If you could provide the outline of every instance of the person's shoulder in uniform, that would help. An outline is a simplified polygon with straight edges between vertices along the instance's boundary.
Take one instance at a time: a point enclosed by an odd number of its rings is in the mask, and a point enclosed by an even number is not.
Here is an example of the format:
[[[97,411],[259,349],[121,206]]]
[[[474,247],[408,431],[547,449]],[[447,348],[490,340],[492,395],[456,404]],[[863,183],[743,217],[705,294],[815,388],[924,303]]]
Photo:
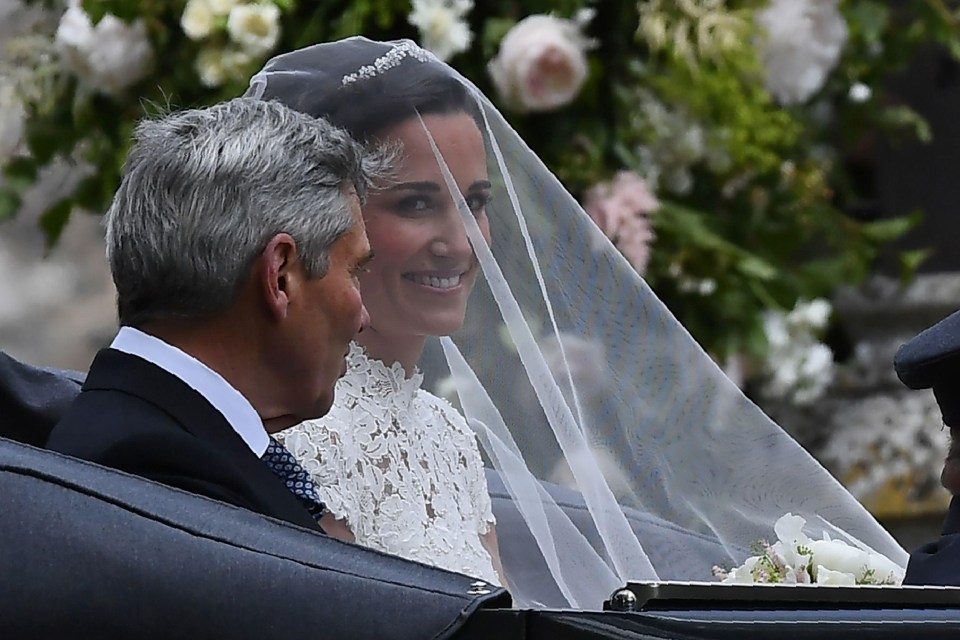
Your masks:
[[[901,347],[896,354],[894,365],[899,379],[910,389],[932,389],[943,416],[943,424],[951,430],[951,445],[941,476],[941,484],[954,495],[939,540],[922,546],[911,554],[904,583],[909,584],[947,585],[960,586],[960,409],[960,312],[957,312],[922,332]]]

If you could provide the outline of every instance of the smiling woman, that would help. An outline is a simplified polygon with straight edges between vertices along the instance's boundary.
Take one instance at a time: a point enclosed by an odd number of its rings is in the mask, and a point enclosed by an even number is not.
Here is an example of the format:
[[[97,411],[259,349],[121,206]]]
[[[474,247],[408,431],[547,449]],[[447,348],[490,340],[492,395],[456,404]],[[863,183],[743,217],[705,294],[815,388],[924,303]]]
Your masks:
[[[445,401],[420,388],[424,376],[416,369],[428,337],[449,335],[461,329],[480,268],[460,210],[464,208],[475,222],[483,243],[491,242],[486,208],[492,187],[487,170],[487,151],[473,104],[462,85],[439,64],[419,64],[407,75],[360,77],[346,82],[349,73],[331,68],[333,62],[353,59],[343,55],[315,59],[309,49],[276,57],[252,83],[260,98],[281,100],[312,115],[326,117],[367,142],[396,149],[398,160],[389,180],[375,186],[362,209],[369,243],[376,257],[359,276],[361,292],[371,320],[348,355],[348,370],[337,386],[335,404],[326,418],[301,423],[278,436],[313,476],[330,514],[321,522],[329,533],[388,552],[502,584],[493,516],[477,440],[464,418]],[[368,56],[385,45],[357,39],[325,46],[340,50],[359,49]],[[398,48],[391,51],[419,56],[419,50]],[[316,78],[335,79],[332,87]]]

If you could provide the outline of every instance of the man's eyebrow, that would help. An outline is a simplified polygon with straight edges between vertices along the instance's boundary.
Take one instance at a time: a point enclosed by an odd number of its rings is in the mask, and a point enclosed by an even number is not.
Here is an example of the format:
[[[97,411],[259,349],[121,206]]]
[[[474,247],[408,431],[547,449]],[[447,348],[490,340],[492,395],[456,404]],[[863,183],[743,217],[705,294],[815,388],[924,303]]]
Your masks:
[[[469,188],[468,191],[488,190],[492,188],[492,183],[487,180],[475,181]]]
[[[441,191],[440,185],[434,182],[426,181],[420,181],[418,182],[408,182],[396,184],[389,187],[388,190],[395,191],[401,190],[424,191],[437,192]]]
[[[357,268],[362,268],[366,266],[374,259],[375,255],[374,251],[371,249],[362,257],[358,260],[357,264]]]

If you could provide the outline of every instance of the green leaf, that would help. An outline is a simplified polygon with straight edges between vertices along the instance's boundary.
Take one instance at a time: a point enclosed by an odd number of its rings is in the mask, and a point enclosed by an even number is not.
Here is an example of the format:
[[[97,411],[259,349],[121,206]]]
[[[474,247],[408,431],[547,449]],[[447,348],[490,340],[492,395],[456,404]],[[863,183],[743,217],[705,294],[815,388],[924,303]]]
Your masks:
[[[42,165],[47,165],[61,149],[61,145],[64,139],[64,133],[45,123],[41,122],[35,127],[28,127],[27,136],[27,143],[32,155],[36,162]]]
[[[912,280],[915,276],[917,271],[924,261],[934,253],[933,249],[926,248],[922,249],[902,252],[899,256],[901,281],[905,284]]]
[[[508,18],[491,17],[486,20],[481,40],[484,56],[488,59],[494,57],[499,49],[501,41],[516,23],[516,19]]]
[[[776,278],[778,274],[778,270],[773,265],[759,257],[744,250],[738,250],[737,253],[738,260],[736,266],[739,271],[743,274],[759,280],[772,280]]]
[[[72,199],[66,198],[59,201],[43,213],[40,218],[39,223],[45,235],[46,243],[48,249],[56,245],[69,219],[72,208]]]
[[[14,179],[21,179],[27,181],[31,184],[36,181],[38,170],[37,163],[30,158],[26,157],[15,157],[8,160],[3,169],[3,173],[9,180]]]
[[[21,196],[16,190],[4,186],[0,188],[0,222],[10,219],[16,216],[22,203]]]
[[[883,37],[889,20],[890,9],[884,2],[866,1],[850,3],[850,8],[846,16],[849,24],[854,25],[862,39],[870,45],[882,44]]]
[[[922,212],[916,211],[906,216],[902,216],[873,222],[864,223],[861,227],[861,232],[866,239],[879,243],[889,242],[898,239],[918,224],[922,220],[923,216]]]
[[[878,116],[881,124],[894,129],[904,129],[909,130],[916,139],[925,143],[929,143],[932,139],[932,132],[929,124],[924,117],[912,109],[904,105],[899,105],[883,109]]]

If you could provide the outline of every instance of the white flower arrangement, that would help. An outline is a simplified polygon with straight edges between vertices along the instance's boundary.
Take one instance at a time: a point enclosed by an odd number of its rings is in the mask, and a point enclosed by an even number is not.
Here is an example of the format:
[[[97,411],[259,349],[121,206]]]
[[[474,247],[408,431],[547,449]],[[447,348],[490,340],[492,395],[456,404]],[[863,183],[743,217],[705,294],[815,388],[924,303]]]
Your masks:
[[[84,11],[78,0],[72,0],[62,16],[55,35],[55,45],[63,65],[78,77],[82,84],[94,91],[110,95],[117,95],[147,75],[151,71],[153,60],[153,50],[147,37],[145,25],[139,20],[129,24],[111,14],[107,14],[94,26],[89,15]]]
[[[189,0],[182,13],[180,24],[185,35],[192,40],[200,40],[206,38],[215,30],[218,17],[211,5],[210,0]]]
[[[857,546],[831,537],[824,530],[822,540],[812,540],[802,531],[806,522],[804,518],[787,513],[775,523],[774,530],[778,539],[773,545],[760,541],[757,555],[750,557],[741,565],[728,571],[714,566],[713,573],[725,583],[744,584],[762,583],[767,584],[811,584],[844,586],[867,585],[900,585],[904,576],[904,569],[884,556],[864,546]]]
[[[822,87],[828,75],[837,64],[848,36],[848,27],[838,8],[839,0],[772,0],[769,6],[757,14],[757,23],[766,34],[760,45],[761,58],[767,71],[766,87],[781,104],[796,104],[805,102]]]
[[[249,67],[255,61],[263,58],[277,47],[281,33],[280,8],[270,1],[246,2],[239,0],[189,0],[181,14],[180,25],[185,35],[192,40],[209,43],[199,53],[194,64],[201,81],[207,87],[217,87],[232,79],[237,80],[243,79],[250,71]],[[225,36],[228,44],[222,44]]]
[[[267,3],[258,3],[254,4],[239,4],[230,9],[227,22],[227,31],[232,41],[238,45],[245,52],[254,56],[262,55],[271,51],[276,47],[280,34],[280,10],[275,4]]]
[[[785,399],[796,405],[807,405],[819,399],[832,382],[835,375],[833,354],[829,347],[818,340],[817,335],[826,328],[832,309],[830,303],[821,298],[809,302],[798,301],[793,310],[786,314],[774,311],[764,312],[763,324],[769,348],[764,366],[766,375],[762,391],[767,397]]]
[[[411,12],[408,17],[408,22],[419,30],[422,47],[430,51],[441,61],[448,61],[453,55],[468,50],[474,37],[464,17],[473,7],[473,0],[413,0]]]
[[[596,43],[582,34],[582,28],[593,18],[593,11],[586,9],[580,11],[572,21],[548,15],[531,15],[518,22],[502,40],[498,54],[488,65],[488,71],[501,98],[517,111],[551,111],[570,103],[579,93],[588,76],[586,53]]]

